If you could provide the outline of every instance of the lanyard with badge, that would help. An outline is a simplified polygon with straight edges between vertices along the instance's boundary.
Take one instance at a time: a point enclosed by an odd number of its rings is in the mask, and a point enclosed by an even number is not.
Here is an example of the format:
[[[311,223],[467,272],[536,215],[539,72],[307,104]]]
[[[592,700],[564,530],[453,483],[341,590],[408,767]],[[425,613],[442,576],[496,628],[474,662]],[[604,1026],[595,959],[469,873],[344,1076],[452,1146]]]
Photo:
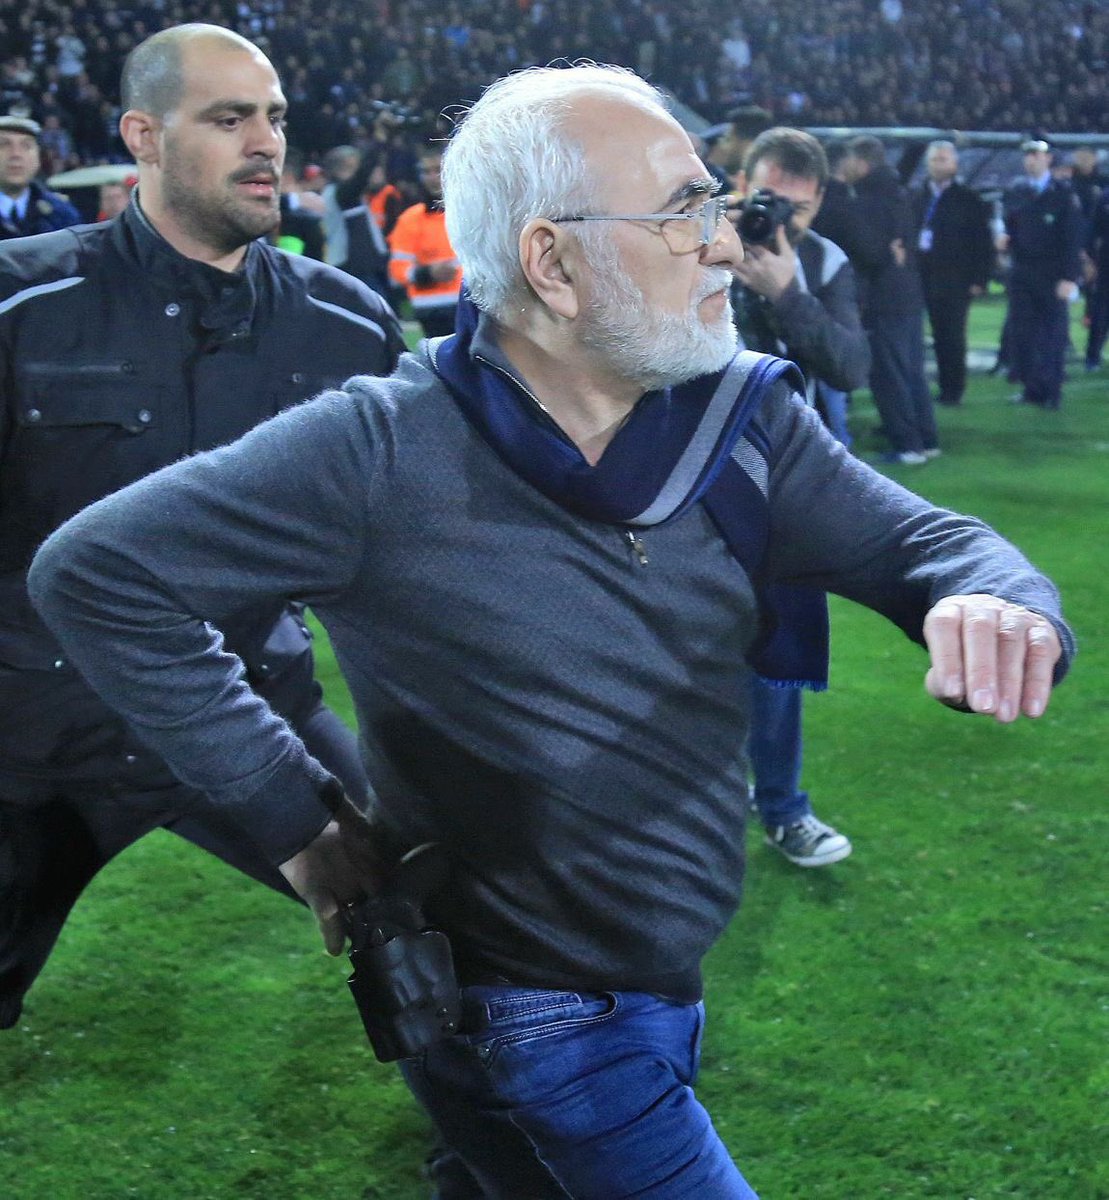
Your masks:
[[[933,244],[933,231],[930,226],[934,214],[939,201],[943,194],[943,189],[934,193],[924,217],[923,224],[918,236],[918,248],[920,252],[927,253],[931,251]]]

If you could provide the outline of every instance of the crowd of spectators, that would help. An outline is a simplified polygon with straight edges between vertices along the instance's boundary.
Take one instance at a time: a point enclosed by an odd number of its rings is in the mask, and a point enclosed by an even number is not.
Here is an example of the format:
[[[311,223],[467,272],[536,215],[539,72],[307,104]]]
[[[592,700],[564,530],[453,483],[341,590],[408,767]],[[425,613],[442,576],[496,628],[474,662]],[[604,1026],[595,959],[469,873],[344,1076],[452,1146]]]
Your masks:
[[[313,160],[340,143],[373,147],[391,178],[416,176],[415,145],[442,128],[440,112],[473,100],[490,80],[517,66],[581,56],[633,67],[713,122],[740,103],[759,103],[779,121],[794,125],[930,125],[967,129],[1095,130],[1103,118],[1109,62],[1109,7],[1081,0],[825,0],[742,0],[726,7],[708,0],[368,0],[353,5],[326,0],[0,0],[0,112],[17,112],[40,121],[48,170],[124,157],[116,132],[121,58],[139,41],[161,27],[195,19],[233,27],[263,47],[279,69],[291,103],[289,139]]]

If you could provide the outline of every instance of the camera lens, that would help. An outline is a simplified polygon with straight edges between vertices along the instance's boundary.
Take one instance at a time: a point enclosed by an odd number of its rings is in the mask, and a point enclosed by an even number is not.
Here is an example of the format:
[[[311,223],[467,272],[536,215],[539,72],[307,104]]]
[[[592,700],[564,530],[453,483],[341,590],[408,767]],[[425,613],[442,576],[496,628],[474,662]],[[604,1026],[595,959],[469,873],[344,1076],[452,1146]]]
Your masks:
[[[772,238],[776,225],[775,218],[769,207],[761,203],[752,203],[743,209],[739,217],[737,227],[740,238],[745,242],[752,244],[763,244]]]

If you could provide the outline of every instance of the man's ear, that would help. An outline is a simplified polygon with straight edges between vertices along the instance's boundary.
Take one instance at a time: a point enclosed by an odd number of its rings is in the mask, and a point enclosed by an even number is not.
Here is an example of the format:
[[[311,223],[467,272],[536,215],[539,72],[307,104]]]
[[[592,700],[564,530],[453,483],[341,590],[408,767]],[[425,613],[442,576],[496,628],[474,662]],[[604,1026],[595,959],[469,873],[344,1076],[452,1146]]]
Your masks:
[[[142,110],[131,109],[122,114],[120,121],[120,135],[136,162],[155,166],[160,160],[161,154],[159,140],[163,126],[161,121]]]
[[[556,315],[572,321],[578,316],[580,308],[573,248],[577,243],[563,233],[557,224],[543,218],[533,218],[524,226],[519,239],[520,263],[525,279],[540,301]]]

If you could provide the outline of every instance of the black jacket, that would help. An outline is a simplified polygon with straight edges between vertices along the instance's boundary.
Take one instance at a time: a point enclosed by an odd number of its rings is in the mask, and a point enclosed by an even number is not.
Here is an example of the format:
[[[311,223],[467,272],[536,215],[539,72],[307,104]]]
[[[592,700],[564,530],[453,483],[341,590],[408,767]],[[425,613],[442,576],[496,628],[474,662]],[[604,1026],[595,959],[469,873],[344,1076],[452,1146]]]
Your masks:
[[[989,208],[974,190],[958,180],[953,180],[935,197],[929,182],[912,192],[914,224],[918,246],[921,230],[930,231],[931,249],[920,249],[919,262],[925,289],[938,291],[949,288],[967,294],[972,286],[986,287],[993,267],[994,257]]]
[[[861,322],[853,268],[840,247],[809,230],[796,247],[804,279],[793,282],[774,303],[737,284],[735,294],[737,324],[745,344],[750,349],[780,355],[798,363],[810,384],[819,378],[837,390],[849,391],[866,386],[870,363],[869,343]]]
[[[859,281],[864,324],[870,325],[884,317],[901,317],[923,313],[923,296],[916,258],[916,239],[908,193],[891,167],[881,166],[873,169],[854,185],[854,208],[852,212],[852,236],[841,244],[850,257]],[[898,239],[904,244],[907,260],[903,266],[898,264],[890,246]],[[835,234],[823,223],[819,223],[819,231],[837,241]]]
[[[1092,212],[1086,249],[1098,269],[1097,287],[1109,288],[1109,186],[1102,193]]]
[[[70,229],[0,245],[0,771],[26,775],[115,775],[121,754],[145,780],[157,773],[99,701],[74,675],[27,599],[24,574],[36,549],[47,534],[87,504],[183,456],[232,441],[276,413],[356,374],[389,374],[404,346],[395,317],[381,299],[355,280],[329,267],[255,241],[248,247],[242,272],[231,276],[181,256],[152,230],[135,203],[114,222]],[[305,700],[311,688],[311,656],[303,626],[279,608],[241,613],[228,639],[259,685],[286,673],[294,684],[273,702],[287,712]]]

